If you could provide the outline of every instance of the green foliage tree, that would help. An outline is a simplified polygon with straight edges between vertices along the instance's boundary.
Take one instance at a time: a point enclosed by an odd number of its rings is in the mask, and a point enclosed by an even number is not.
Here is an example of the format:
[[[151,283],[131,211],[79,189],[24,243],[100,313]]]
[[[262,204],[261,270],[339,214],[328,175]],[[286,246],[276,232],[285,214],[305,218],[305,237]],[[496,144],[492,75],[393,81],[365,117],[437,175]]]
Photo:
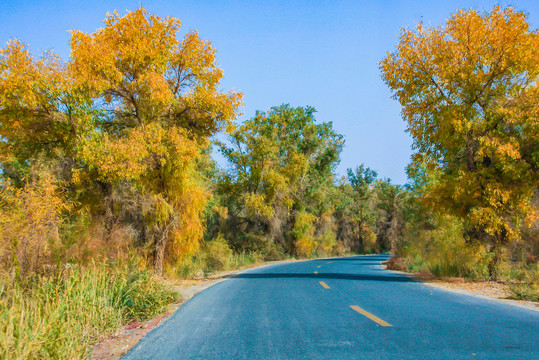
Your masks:
[[[364,165],[363,163],[354,170],[350,169],[347,170],[348,180],[352,190],[352,197],[353,201],[350,205],[353,218],[357,228],[355,241],[351,248],[357,251],[362,252],[375,250],[371,247],[376,241],[376,236],[373,230],[376,221],[372,198],[373,191],[372,186],[376,179],[377,173]]]
[[[308,107],[293,108],[288,105],[270,108],[268,113],[259,112],[231,134],[229,144],[221,143],[219,147],[230,165],[230,170],[223,174],[219,182],[219,192],[224,195],[223,204],[228,210],[227,214],[231,228],[242,233],[264,238],[286,250],[292,252],[296,245],[291,239],[287,240],[292,234],[311,233],[308,229],[292,231],[295,223],[304,225],[314,226],[315,222],[311,215],[318,218],[325,212],[332,211],[328,196],[333,186],[333,172],[338,160],[343,144],[342,136],[334,131],[331,123],[315,123],[314,108]],[[295,221],[296,215],[304,213],[312,214],[303,216],[306,221]],[[253,236],[244,237],[253,240]],[[244,244],[246,248],[253,244]]]
[[[394,254],[398,247],[398,242],[402,239],[404,227],[404,203],[406,200],[407,193],[401,186],[392,184],[389,179],[376,182],[375,186],[377,218],[376,230],[378,247],[381,252],[391,251]]]

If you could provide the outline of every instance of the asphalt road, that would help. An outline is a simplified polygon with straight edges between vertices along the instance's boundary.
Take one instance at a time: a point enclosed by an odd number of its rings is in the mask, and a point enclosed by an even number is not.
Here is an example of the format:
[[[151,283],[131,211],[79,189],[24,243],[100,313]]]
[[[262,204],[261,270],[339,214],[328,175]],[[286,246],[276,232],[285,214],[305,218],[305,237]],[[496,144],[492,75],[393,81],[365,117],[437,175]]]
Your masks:
[[[213,286],[190,299],[166,322],[152,331],[127,354],[123,359],[426,359],[539,359],[539,312],[479,298],[445,291],[416,282],[403,275],[382,269],[379,263],[388,257],[377,255],[283,263],[250,270]]]

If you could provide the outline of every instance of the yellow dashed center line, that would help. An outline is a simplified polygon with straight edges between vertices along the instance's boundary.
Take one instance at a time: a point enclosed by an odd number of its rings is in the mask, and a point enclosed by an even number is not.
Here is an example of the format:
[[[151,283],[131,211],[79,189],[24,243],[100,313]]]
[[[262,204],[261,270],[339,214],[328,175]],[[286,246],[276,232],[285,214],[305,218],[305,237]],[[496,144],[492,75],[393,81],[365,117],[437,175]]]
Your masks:
[[[330,288],[325,282],[321,281],[320,282],[319,281],[320,285],[326,289],[330,289]]]
[[[358,306],[354,305],[353,305],[349,307],[356,311],[373,321],[382,326],[387,327],[391,327],[392,325],[383,320],[368,312],[364,310]]]

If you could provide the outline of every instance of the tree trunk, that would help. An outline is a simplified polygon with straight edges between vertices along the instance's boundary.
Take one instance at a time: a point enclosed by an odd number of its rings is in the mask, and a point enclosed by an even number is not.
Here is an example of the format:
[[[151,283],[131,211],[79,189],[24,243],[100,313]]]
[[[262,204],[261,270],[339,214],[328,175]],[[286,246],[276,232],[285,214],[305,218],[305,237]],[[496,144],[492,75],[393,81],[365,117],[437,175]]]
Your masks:
[[[101,188],[104,197],[103,201],[105,209],[104,210],[105,223],[104,226],[104,238],[106,242],[109,242],[111,238],[112,232],[116,224],[117,219],[114,213],[114,205],[112,184],[107,182],[98,182]]]
[[[157,275],[161,276],[163,273],[163,268],[165,251],[167,243],[168,235],[171,224],[171,222],[162,228],[157,231],[154,235],[155,236],[154,241],[154,270]]]
[[[161,276],[163,272],[164,254],[165,252],[166,242],[161,236],[160,239],[156,242],[154,252],[154,270],[157,275]]]
[[[497,239],[491,244],[490,251],[493,255],[492,259],[490,259],[488,266],[489,276],[489,280],[494,280],[492,281],[498,280],[499,274],[499,268],[502,258],[501,254],[502,250],[502,248],[498,240]]]

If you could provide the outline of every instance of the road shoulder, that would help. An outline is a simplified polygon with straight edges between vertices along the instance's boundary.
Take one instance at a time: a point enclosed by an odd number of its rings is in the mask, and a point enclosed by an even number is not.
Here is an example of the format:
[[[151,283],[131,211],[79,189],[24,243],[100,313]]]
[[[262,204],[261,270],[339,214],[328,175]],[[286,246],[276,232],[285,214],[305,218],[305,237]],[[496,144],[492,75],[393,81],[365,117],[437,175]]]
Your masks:
[[[528,309],[539,311],[539,303],[531,301],[509,299],[510,294],[507,284],[491,281],[484,281],[476,282],[466,281],[462,278],[446,278],[438,279],[431,277],[418,274],[409,273],[397,270],[387,269],[387,265],[381,264],[384,270],[402,274],[412,278],[417,281],[429,286],[447,291],[481,298],[487,300],[494,301]]]

